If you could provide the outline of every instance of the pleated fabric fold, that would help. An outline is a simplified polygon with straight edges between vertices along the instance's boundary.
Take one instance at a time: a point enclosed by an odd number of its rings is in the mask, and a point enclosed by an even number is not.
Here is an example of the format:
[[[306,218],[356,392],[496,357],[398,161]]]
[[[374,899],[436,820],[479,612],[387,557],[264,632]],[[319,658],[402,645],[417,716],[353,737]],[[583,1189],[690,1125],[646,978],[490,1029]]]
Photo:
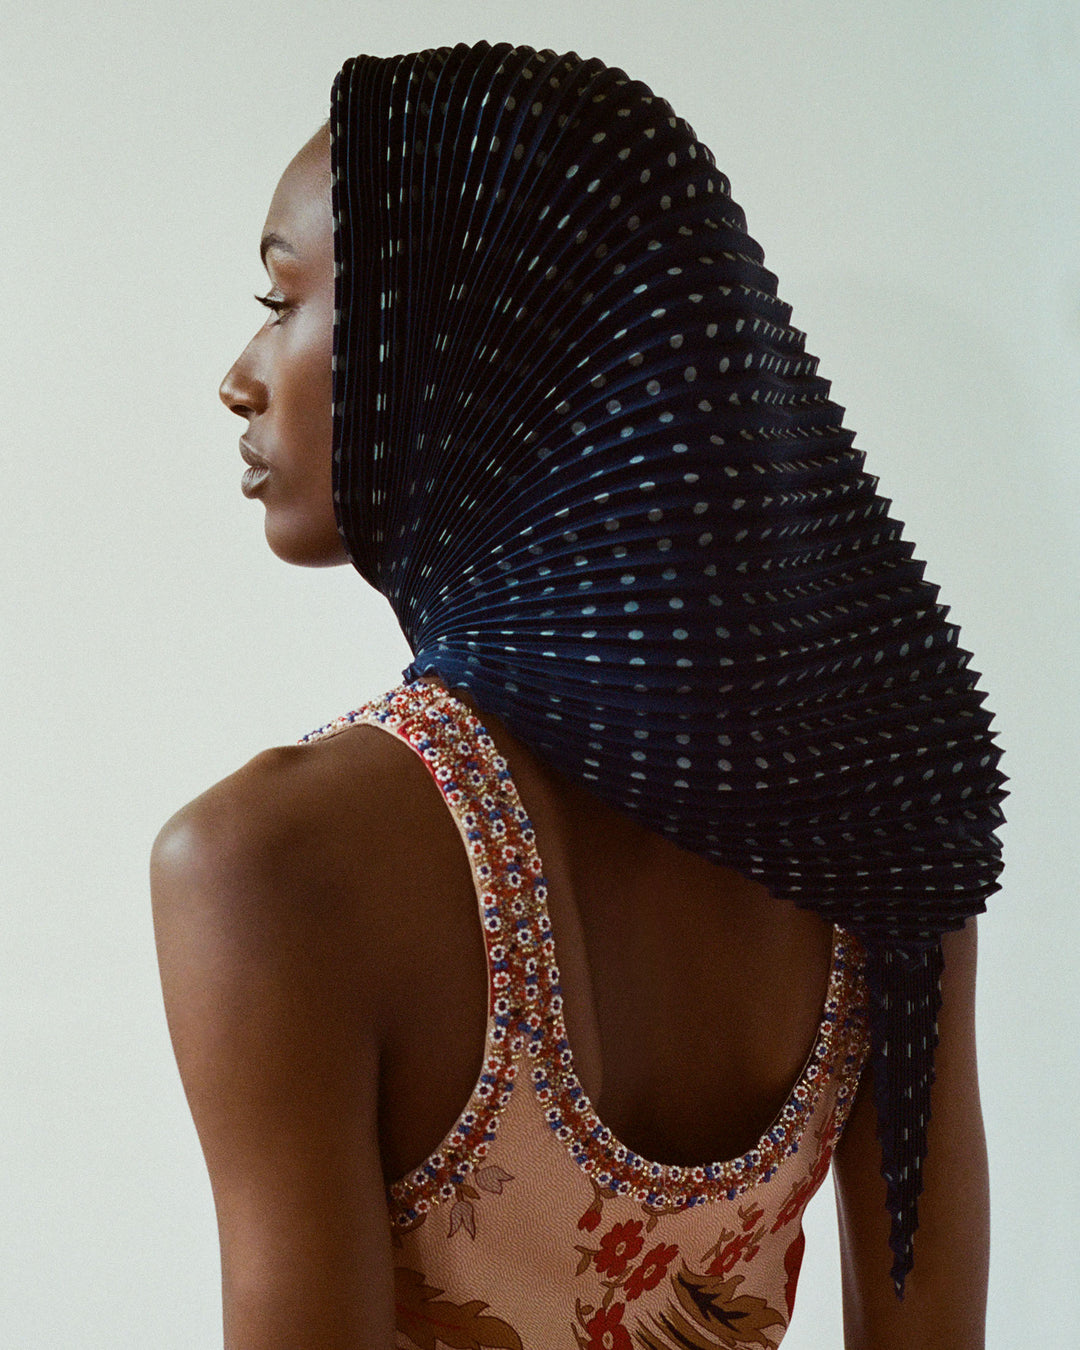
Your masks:
[[[943,932],[959,928],[997,888],[1004,776],[970,657],[843,420],[712,154],[664,100],[620,70],[571,54],[485,43],[346,62],[333,87],[331,125],[337,295],[333,375],[335,504],[352,563],[389,600],[414,653],[407,678],[433,672],[466,691],[555,768],[682,847],[762,881],[773,892],[858,932],[868,950],[875,1087],[898,1289],[910,1267],[932,1086]]]

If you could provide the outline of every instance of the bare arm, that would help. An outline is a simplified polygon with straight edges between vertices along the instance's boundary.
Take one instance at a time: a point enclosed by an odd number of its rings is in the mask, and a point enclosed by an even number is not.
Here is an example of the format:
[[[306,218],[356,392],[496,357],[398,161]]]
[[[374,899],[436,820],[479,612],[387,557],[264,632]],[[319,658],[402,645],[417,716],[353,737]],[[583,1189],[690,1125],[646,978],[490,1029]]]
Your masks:
[[[914,1249],[915,1265],[908,1277],[903,1302],[897,1301],[889,1273],[892,1258],[871,1083],[866,1075],[835,1160],[834,1173],[840,1227],[846,1350],[983,1350],[989,1243],[988,1170],[976,1065],[974,1015],[976,960],[976,921],[970,920],[963,931],[945,935],[945,964],[927,1160]]]
[[[282,816],[281,775],[271,757],[253,764],[179,813],[158,837],[151,864],[154,917],[166,1009],[177,1060],[212,1182],[221,1246],[226,1350],[386,1350],[393,1344],[392,1251],[375,1127],[380,1041],[365,978],[373,963],[355,916],[355,894],[337,893],[319,856],[319,831]]]

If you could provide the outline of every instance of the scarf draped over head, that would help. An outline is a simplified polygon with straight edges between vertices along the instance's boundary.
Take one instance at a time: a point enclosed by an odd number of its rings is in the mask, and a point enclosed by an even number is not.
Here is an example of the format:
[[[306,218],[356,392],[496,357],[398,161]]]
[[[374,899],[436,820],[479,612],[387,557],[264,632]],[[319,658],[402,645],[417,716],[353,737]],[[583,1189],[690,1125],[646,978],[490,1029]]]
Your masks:
[[[712,154],[650,88],[593,58],[484,43],[346,63],[333,86],[331,125],[337,292],[333,384],[335,501],[341,532],[354,565],[390,602],[415,655],[406,677],[432,673],[468,692],[554,768],[683,848],[735,869],[859,934],[867,949],[874,1079],[898,1289],[910,1265],[933,1074],[942,932],[960,927],[997,887],[1003,775],[969,657],[841,417]]]

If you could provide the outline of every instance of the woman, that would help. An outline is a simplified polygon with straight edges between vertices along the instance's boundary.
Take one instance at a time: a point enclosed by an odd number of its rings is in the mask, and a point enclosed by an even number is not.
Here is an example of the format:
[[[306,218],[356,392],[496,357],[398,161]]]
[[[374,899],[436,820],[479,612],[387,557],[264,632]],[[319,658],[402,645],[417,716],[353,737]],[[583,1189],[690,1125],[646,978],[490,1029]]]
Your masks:
[[[335,84],[331,120],[285,170],[261,238],[271,315],[224,379],[221,397],[243,420],[244,492],[261,500],[273,552],[302,566],[350,562],[389,599],[416,654],[405,685],[291,747],[267,752],[183,809],[161,832],[152,860],[155,915],[169,1024],[214,1188],[222,1247],[226,1346],[776,1346],[789,1321],[802,1252],[801,1212],[833,1162],[841,1223],[846,1346],[981,1346],[988,1243],[986,1165],[974,1057],[975,914],[995,887],[1001,774],[967,656],[868,475],[710,153],[660,98],[595,60],[482,44],[346,64]]]

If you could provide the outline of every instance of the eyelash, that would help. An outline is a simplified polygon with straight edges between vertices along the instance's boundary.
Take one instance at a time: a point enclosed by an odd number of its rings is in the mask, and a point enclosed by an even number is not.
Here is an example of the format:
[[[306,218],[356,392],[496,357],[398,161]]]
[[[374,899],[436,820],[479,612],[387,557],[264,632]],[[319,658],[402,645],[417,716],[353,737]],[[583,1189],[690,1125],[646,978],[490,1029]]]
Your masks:
[[[284,312],[288,309],[288,305],[286,301],[271,298],[270,295],[260,295],[256,294],[254,297],[259,304],[270,310],[278,317],[276,322],[280,322]]]

